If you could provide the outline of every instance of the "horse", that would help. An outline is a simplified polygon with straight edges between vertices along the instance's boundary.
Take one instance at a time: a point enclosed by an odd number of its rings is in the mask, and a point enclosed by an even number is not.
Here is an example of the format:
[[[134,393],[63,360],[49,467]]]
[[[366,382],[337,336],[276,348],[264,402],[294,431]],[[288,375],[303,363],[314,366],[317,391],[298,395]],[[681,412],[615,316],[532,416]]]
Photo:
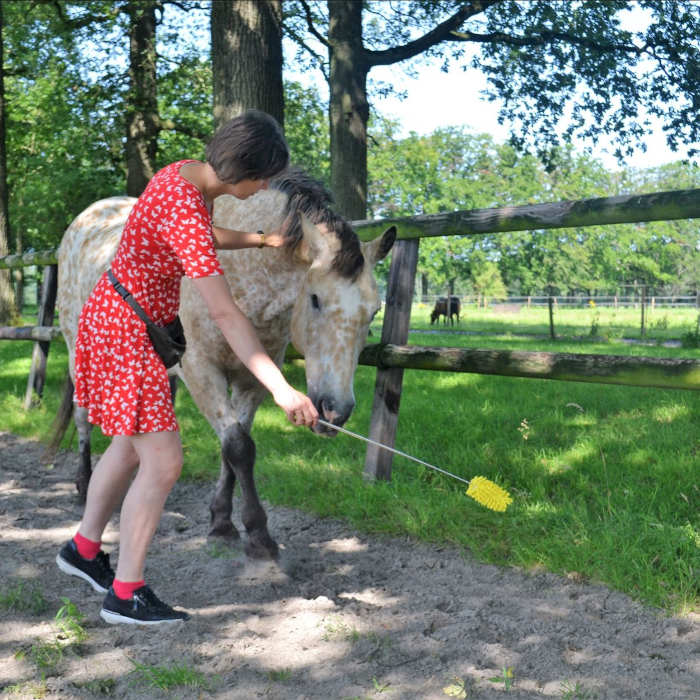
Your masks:
[[[448,310],[448,302],[447,297],[439,297],[436,302],[431,314],[430,322],[432,326],[437,320],[439,323],[439,317],[444,315],[444,323],[446,324],[449,315],[450,324],[454,325],[453,317],[456,316],[458,324],[460,319],[461,302],[458,296],[451,295],[449,298],[449,313]]]
[[[371,242],[361,243],[349,223],[331,210],[331,193],[301,170],[291,169],[270,182],[270,187],[243,201],[227,194],[214,200],[213,217],[215,225],[236,230],[275,230],[286,224],[284,247],[217,252],[235,301],[254,326],[267,353],[281,367],[289,341],[304,355],[308,394],[322,418],[339,427],[347,421],[355,405],[353,381],[359,355],[364,346],[371,320],[381,305],[372,267],[388,254],[397,236],[393,225]],[[203,302],[191,280],[182,278],[180,312],[188,347],[181,363],[170,370],[173,399],[177,377],[183,381],[198,408],[215,431],[222,447],[220,473],[210,505],[210,536],[232,541],[241,537],[231,520],[233,491],[238,479],[242,499],[241,518],[248,534],[244,549],[250,558],[275,559],[279,548],[267,530],[267,517],[257,495],[254,478],[255,444],[249,433],[256,411],[267,392],[234,355],[218,328],[203,310]],[[72,404],[75,341],[81,308],[115,254],[126,219],[136,200],[130,197],[113,197],[93,203],[70,224],[59,245],[57,306],[60,327],[69,349],[69,377],[52,444],[57,445],[68,426]],[[90,431],[86,409],[75,408],[80,457],[75,486],[84,501],[91,472]],[[318,424],[315,433],[332,437],[338,432]]]

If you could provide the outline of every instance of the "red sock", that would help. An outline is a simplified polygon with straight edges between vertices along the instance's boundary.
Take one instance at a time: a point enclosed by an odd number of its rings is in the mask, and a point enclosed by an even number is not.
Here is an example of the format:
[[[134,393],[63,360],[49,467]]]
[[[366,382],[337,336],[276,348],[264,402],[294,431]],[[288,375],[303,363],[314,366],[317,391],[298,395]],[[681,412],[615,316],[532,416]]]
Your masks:
[[[101,541],[93,541],[86,538],[78,532],[73,538],[79,555],[85,559],[94,559],[101,548]]]
[[[119,599],[127,600],[132,599],[134,591],[145,585],[145,581],[143,580],[132,582],[127,582],[121,581],[115,578],[112,585],[115,594]]]

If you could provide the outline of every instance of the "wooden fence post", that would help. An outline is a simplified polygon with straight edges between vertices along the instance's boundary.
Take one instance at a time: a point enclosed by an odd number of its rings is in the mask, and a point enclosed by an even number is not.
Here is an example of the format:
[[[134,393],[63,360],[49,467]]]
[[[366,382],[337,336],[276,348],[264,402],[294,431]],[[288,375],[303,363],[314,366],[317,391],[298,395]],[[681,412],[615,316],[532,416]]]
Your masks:
[[[387,287],[387,294],[381,343],[403,344],[407,343],[418,256],[419,239],[398,240],[393,247],[392,258]],[[370,439],[390,447],[394,446],[402,386],[403,368],[381,368],[377,371],[373,406],[369,434]],[[391,479],[392,453],[368,444],[364,470],[365,477],[372,480],[380,479],[387,480]]]
[[[556,340],[555,330],[554,323],[554,309],[555,299],[551,295],[551,291],[548,297],[548,312],[549,318],[550,336],[551,340]]]
[[[31,366],[24,403],[25,411],[31,407],[34,395],[42,397],[45,380],[47,359],[50,346],[50,341],[39,341],[34,344]],[[53,326],[57,290],[57,272],[58,268],[56,264],[44,266],[41,304],[39,309],[37,322],[39,326]]]

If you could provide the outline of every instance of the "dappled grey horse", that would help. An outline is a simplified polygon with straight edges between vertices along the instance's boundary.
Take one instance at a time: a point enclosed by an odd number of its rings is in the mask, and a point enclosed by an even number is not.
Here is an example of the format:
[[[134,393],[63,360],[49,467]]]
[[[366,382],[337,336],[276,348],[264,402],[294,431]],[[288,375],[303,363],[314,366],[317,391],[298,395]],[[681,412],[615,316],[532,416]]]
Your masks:
[[[372,317],[381,305],[372,269],[390,251],[397,233],[393,226],[370,243],[360,243],[350,224],[330,210],[330,196],[326,189],[299,170],[291,170],[272,182],[270,188],[242,201],[227,195],[214,200],[214,221],[219,226],[243,231],[274,230],[287,221],[287,245],[278,249],[223,251],[218,253],[235,301],[253,324],[267,352],[280,367],[290,339],[305,358],[307,392],[323,419],[342,426],[354,408],[353,377]],[[241,488],[243,523],[247,532],[246,553],[259,558],[276,557],[279,548],[267,531],[267,518],[256,491],[253,473],[256,446],[249,433],[254,416],[267,392],[233,354],[217,326],[211,321],[192,282],[182,279],[180,314],[189,344],[181,365],[170,372],[180,377],[221,442],[222,459],[220,475],[210,507],[212,536],[237,539],[238,533],[231,520],[233,490],[237,479]],[[71,378],[74,370],[74,348],[80,309],[115,254],[126,219],[136,199],[116,196],[91,205],[74,220],[64,234],[58,253],[59,280],[57,303],[60,325],[68,347]],[[90,476],[90,429],[84,408],[74,411],[79,439],[80,462],[76,485],[84,498]],[[318,425],[316,433],[334,435],[336,431]],[[71,407],[69,392],[63,408]]]

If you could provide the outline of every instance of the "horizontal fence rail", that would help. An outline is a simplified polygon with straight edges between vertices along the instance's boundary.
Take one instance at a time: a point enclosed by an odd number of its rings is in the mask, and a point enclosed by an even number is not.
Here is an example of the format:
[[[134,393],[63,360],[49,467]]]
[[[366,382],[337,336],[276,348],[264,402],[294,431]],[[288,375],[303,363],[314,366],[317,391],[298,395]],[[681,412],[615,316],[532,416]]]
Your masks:
[[[16,254],[0,257],[0,269],[14,269],[31,266],[40,265],[44,266],[57,264],[57,254],[58,248],[41,251],[34,251],[21,254]]]
[[[359,355],[359,364],[363,366],[486,374],[505,376],[671,389],[700,390],[700,360],[590,354],[472,349],[374,343],[366,346]],[[9,339],[39,341],[64,340],[58,327],[0,327],[0,339]],[[290,345],[286,354],[286,360],[303,360],[303,355]]]
[[[643,299],[641,295],[635,296],[566,296],[552,295],[552,299],[557,306],[600,307],[614,307],[639,306]],[[512,296],[504,298],[492,298],[487,296],[489,307],[509,306],[513,305],[522,306],[547,306],[550,297],[543,295],[521,296]],[[670,307],[700,307],[700,295],[682,296],[657,296],[651,295],[645,298],[647,305]],[[444,299],[448,295],[442,294],[414,295],[414,303],[433,304],[440,298]],[[472,293],[466,294],[455,293],[451,296],[458,296],[462,304],[475,304],[483,300],[483,296],[477,296]]]
[[[580,200],[568,200],[550,203],[466,210],[410,217],[358,220],[351,222],[363,242],[375,238],[391,225],[397,225],[399,240],[450,235],[469,235],[524,230],[546,229],[696,218],[700,218],[700,188],[635,195],[628,195]],[[57,248],[47,250],[11,255],[0,258],[0,269],[15,268],[34,265],[49,265],[57,263]]]
[[[416,216],[375,220],[362,220],[351,222],[362,240],[369,240],[381,234],[386,227],[393,224],[397,226],[399,239],[408,239],[449,235],[469,235],[524,230],[548,229],[693,218],[700,218],[700,189],[686,189],[639,195],[630,195],[551,203],[468,210]]]
[[[59,339],[64,340],[61,331],[58,327],[50,326],[25,326],[23,327],[0,327],[0,340],[22,340],[43,341],[47,342]]]
[[[359,365],[393,368],[485,374],[514,377],[622,385],[641,387],[700,391],[700,360],[609,355],[472,349],[388,344],[367,345],[359,355]],[[287,359],[304,359],[293,347],[287,351]]]

